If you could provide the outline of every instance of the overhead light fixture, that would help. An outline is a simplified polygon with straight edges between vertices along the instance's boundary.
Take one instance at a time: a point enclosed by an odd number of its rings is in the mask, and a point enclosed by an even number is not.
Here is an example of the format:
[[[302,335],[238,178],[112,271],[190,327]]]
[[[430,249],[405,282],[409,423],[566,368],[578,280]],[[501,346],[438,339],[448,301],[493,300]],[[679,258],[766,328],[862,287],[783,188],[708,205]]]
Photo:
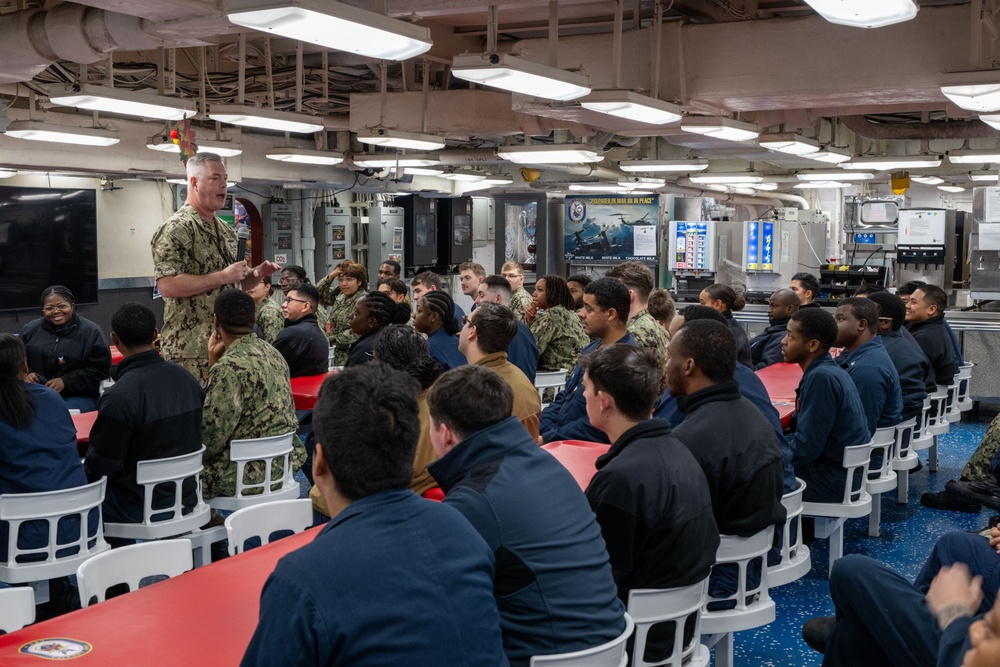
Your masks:
[[[197,140],[197,146],[200,151],[206,151],[215,153],[222,157],[234,157],[242,154],[242,148],[237,144],[230,142],[218,142]],[[159,137],[155,137],[145,145],[148,149],[176,154],[180,154],[180,146],[172,141],[168,139],[164,141]]]
[[[269,159],[280,161],[314,165],[324,165],[331,166],[343,162],[344,158],[343,154],[327,151],[299,149],[297,148],[274,148],[266,151],[265,157]]]
[[[117,133],[101,129],[68,126],[36,121],[14,121],[9,124],[6,131],[6,136],[30,140],[72,144],[99,147],[105,147],[117,144],[120,140]]]
[[[166,183],[178,185],[188,185],[188,181],[183,178],[169,178],[165,179]]]
[[[837,181],[810,181],[797,184],[793,187],[800,189],[830,189],[851,187],[853,184],[849,182]]]
[[[0,179],[5,179],[13,177],[18,174],[17,170],[8,169],[4,168],[0,168]]]
[[[939,189],[946,192],[953,193],[964,192],[966,188],[952,185],[939,185],[938,188]]]
[[[855,158],[839,165],[842,169],[882,171],[896,169],[925,168],[935,168],[940,166],[943,158],[939,155],[918,155],[916,156],[898,156],[864,157]]]
[[[764,176],[750,172],[725,173],[718,172],[693,175],[688,178],[693,182],[699,184],[741,185],[747,185],[758,184],[764,182]]]
[[[124,115],[165,120],[179,120],[196,115],[197,111],[194,101],[183,99],[93,85],[83,84],[74,87],[73,91],[49,93],[49,101],[56,105],[65,106]]]
[[[829,181],[833,180],[846,181],[852,181],[869,180],[874,179],[875,174],[870,172],[861,172],[843,171],[839,172],[827,171],[805,171],[795,174],[799,181]]]
[[[599,193],[614,192],[623,192],[627,189],[614,183],[574,183],[569,185],[567,189],[577,192],[595,192]]]
[[[237,125],[281,132],[300,133],[312,133],[320,131],[324,128],[321,118],[305,114],[239,105],[213,105],[209,114],[210,118],[217,121]]]
[[[480,181],[469,184],[469,186],[464,188],[465,192],[493,187],[510,185],[514,182],[511,178],[496,177],[489,177]]]
[[[779,184],[775,182],[765,182],[751,186],[755,189],[765,191],[773,191],[778,190]]]
[[[775,134],[764,135],[759,138],[759,145],[770,150],[800,156],[804,156],[808,157],[809,154],[818,152],[820,149],[819,144],[816,140],[792,133]]]
[[[954,163],[977,164],[995,163],[1000,162],[1000,150],[994,149],[979,149],[977,150],[959,150],[949,151],[947,155],[950,162]]]
[[[626,90],[596,90],[580,100],[581,106],[590,110],[644,123],[659,125],[675,122],[683,117],[679,106],[651,97]]]
[[[405,60],[426,52],[433,46],[429,29],[346,4],[327,0],[230,0],[228,18],[233,23],[263,32],[267,32],[341,51],[354,53],[373,58],[392,60]]]
[[[996,129],[1000,129],[1000,114],[986,114],[978,116],[980,120],[985,123]]]
[[[465,182],[477,182],[485,179],[486,177],[480,174],[465,172],[454,172],[450,173],[441,174],[443,178],[456,181]]]
[[[851,160],[851,154],[845,150],[836,148],[829,146],[821,148],[818,152],[809,154],[805,156],[809,159],[832,164],[837,164]]]
[[[497,149],[497,154],[500,158],[520,164],[546,164],[591,163],[603,161],[603,153],[583,144],[555,144],[553,145],[533,145],[503,146]]]
[[[617,184],[624,188],[629,189],[643,188],[644,189],[654,189],[664,187],[666,183],[665,179],[661,178],[635,177],[631,177],[626,179],[620,179]]]
[[[941,93],[962,109],[981,112],[990,112],[1000,110],[1000,78],[994,70],[960,73],[948,75],[948,82],[940,87]]]
[[[426,167],[440,164],[438,157],[430,154],[357,154],[352,159],[355,165],[365,168],[383,169],[388,168]]]
[[[702,171],[707,169],[709,165],[708,160],[702,159],[656,160],[641,160],[623,160],[618,163],[619,167],[624,171],[629,172],[647,172],[651,173],[660,172],[687,172]]]
[[[418,133],[405,132],[383,128],[375,128],[357,133],[358,141],[369,144],[403,149],[424,150],[437,150],[445,147],[445,141],[438,136]]]
[[[408,167],[404,169],[404,174],[409,175],[432,176],[441,177],[443,172],[439,169],[436,169],[420,167]]]
[[[749,141],[757,138],[760,134],[759,129],[756,125],[723,117],[689,116],[682,120],[681,127],[683,131],[705,135],[720,139],[731,141]]]
[[[914,19],[919,9],[914,0],[805,0],[818,14],[831,23],[855,27],[877,28]]]
[[[991,171],[982,170],[978,171],[973,171],[969,173],[969,179],[973,181],[980,182],[1000,181],[1000,176],[997,171]]]
[[[454,57],[451,73],[454,77],[487,86],[547,99],[566,101],[582,97],[591,92],[590,81],[588,76],[527,60],[511,54],[497,54],[462,54]]]
[[[945,183],[944,179],[934,176],[915,176],[911,175],[911,180],[918,183],[929,185],[937,185]]]

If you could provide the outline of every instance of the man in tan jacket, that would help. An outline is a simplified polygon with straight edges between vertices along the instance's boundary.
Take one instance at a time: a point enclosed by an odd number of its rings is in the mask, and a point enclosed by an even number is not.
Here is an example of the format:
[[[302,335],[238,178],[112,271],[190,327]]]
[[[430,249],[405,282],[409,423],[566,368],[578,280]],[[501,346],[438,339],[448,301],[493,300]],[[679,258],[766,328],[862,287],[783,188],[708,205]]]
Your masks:
[[[470,365],[481,365],[495,372],[503,378],[512,389],[514,398],[512,415],[517,417],[534,440],[538,438],[541,402],[536,388],[520,369],[507,360],[507,348],[517,333],[517,321],[511,308],[494,303],[483,302],[469,315],[464,318],[459,340],[459,351],[465,355]]]

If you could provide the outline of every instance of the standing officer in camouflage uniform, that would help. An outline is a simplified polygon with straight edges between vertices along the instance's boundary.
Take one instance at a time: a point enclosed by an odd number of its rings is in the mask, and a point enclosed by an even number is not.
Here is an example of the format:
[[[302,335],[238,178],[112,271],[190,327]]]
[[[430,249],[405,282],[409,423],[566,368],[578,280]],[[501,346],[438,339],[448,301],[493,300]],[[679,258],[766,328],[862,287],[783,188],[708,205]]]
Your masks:
[[[528,323],[525,312],[532,302],[532,296],[523,288],[524,278],[524,273],[523,268],[517,261],[508,261],[501,266],[501,275],[509,281],[512,292],[510,302],[510,307],[519,321]]]
[[[230,460],[229,445],[232,440],[274,436],[295,432],[298,426],[291,390],[288,366],[278,351],[253,333],[255,306],[250,296],[238,290],[224,290],[214,301],[213,332],[207,343],[209,370],[202,416],[202,438],[205,446],[203,482],[205,499],[235,494],[236,486],[236,464]],[[296,434],[293,438],[293,449],[290,459],[295,472],[307,458],[304,447]],[[263,464],[256,462],[247,465],[244,483],[261,483],[264,479]],[[280,462],[272,467],[272,479],[280,479],[282,471]]]
[[[654,286],[653,275],[649,268],[639,261],[626,261],[606,272],[605,277],[620,279],[630,291],[631,306],[627,328],[638,346],[649,348],[655,352],[661,368],[665,368],[666,350],[669,338],[665,330],[649,313],[647,309],[649,296]]]
[[[328,342],[336,347],[334,355],[334,365],[343,366],[346,362],[350,346],[360,337],[351,330],[349,321],[354,311],[356,302],[366,295],[368,290],[367,270],[363,265],[347,260],[337,265],[331,273],[316,285],[319,295],[321,304],[328,307],[327,314]],[[338,286],[333,286],[333,280],[338,280]]]
[[[236,257],[237,237],[234,230],[214,214],[225,206],[228,174],[220,156],[212,153],[198,153],[187,161],[188,194],[185,204],[156,231],[151,242],[157,288],[164,299],[165,309],[163,326],[161,330],[161,349],[164,357],[183,366],[203,382],[207,379],[208,361],[206,342],[212,332],[212,309],[215,297],[222,291],[231,287],[250,288],[279,269],[276,264],[266,261],[252,270],[244,259]]]

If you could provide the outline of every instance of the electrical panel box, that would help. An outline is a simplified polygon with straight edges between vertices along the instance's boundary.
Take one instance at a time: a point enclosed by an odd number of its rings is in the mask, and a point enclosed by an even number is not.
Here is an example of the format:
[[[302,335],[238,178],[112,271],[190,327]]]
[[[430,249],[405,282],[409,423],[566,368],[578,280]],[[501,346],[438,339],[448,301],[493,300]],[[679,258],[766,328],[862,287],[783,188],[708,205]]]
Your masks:
[[[439,217],[438,258],[443,265],[455,265],[472,260],[472,247],[473,231],[472,226],[473,206],[471,197],[459,197],[442,199],[438,200],[439,207],[438,212]]]
[[[777,221],[790,221],[804,223],[829,223],[830,219],[829,214],[823,211],[814,209],[801,209],[793,207],[783,207],[774,210],[774,219]]]
[[[320,207],[315,210],[314,215],[315,257],[315,270],[317,275],[326,275],[338,264],[346,259],[352,258],[351,249],[353,238],[350,209],[343,207]]]
[[[407,266],[407,261],[404,252],[405,245],[404,240],[405,236],[404,209],[399,206],[376,206],[368,209],[368,256],[369,284],[373,290],[377,284],[377,271],[380,264],[388,260],[393,260],[399,262],[400,266]]]
[[[280,265],[297,264],[300,249],[294,231],[298,209],[293,204],[270,203],[263,206],[262,214],[263,224],[263,257]]]
[[[435,267],[438,263],[438,212],[439,200],[415,195],[400,201],[404,214],[406,267],[415,273],[427,267]]]

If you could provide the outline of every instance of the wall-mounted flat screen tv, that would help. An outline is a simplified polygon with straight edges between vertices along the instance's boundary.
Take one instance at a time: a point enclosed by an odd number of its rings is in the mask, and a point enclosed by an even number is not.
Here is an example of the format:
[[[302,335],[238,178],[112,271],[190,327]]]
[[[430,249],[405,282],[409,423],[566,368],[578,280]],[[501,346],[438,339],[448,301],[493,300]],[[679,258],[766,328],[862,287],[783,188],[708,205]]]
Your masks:
[[[41,292],[48,286],[58,284],[68,287],[73,293],[77,303],[97,303],[98,282],[96,191],[89,189],[61,189],[0,186],[0,310],[39,308]]]

